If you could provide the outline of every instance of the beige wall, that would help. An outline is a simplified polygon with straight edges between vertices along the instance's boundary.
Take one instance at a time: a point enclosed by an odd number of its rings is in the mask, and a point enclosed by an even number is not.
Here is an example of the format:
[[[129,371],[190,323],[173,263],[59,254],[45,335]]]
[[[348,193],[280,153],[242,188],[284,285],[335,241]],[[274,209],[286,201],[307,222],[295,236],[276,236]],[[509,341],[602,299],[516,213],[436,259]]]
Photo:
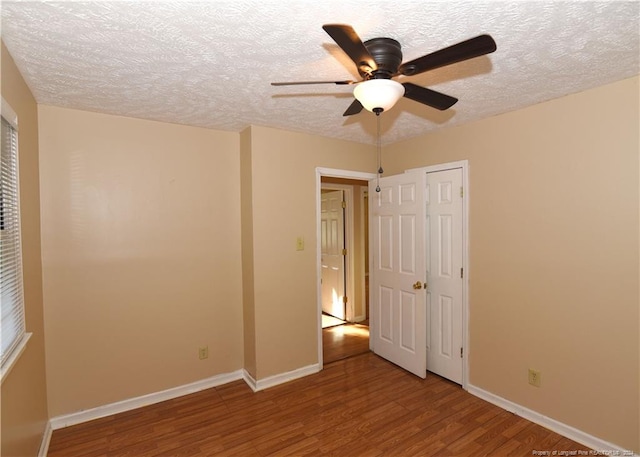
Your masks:
[[[317,344],[315,167],[364,170],[375,167],[370,146],[258,127],[236,134],[45,106],[39,106],[40,133],[43,259],[49,404],[52,417],[142,395],[243,368],[258,379],[317,363]],[[197,359],[198,346],[209,345],[210,357],[204,362]],[[306,248],[301,252],[295,250],[296,236],[304,236]]]
[[[251,150],[253,222],[253,263],[256,360],[256,379],[260,379],[317,363],[318,355],[318,328],[316,234],[317,230],[316,199],[316,167],[361,171],[375,170],[375,155],[373,146],[255,126],[251,130]],[[296,251],[296,237],[304,237],[305,247],[304,251]]]
[[[470,163],[470,383],[476,386],[622,447],[640,451],[639,422],[639,239],[639,81],[637,77],[517,111],[385,147],[385,167],[390,175],[414,167],[465,159]],[[535,388],[527,384],[527,368],[541,370],[542,388]]]
[[[162,390],[243,368],[243,347],[240,237],[240,170],[238,134],[181,126],[39,105],[42,225],[42,248],[49,406],[51,416],[74,412]],[[209,359],[198,360],[198,347],[209,346]]]
[[[48,418],[46,388],[42,285],[40,250],[40,215],[38,145],[38,123],[36,102],[17,69],[3,42],[1,48],[1,95],[11,106],[18,116],[19,129],[18,134],[19,150],[21,218],[22,232],[25,313],[27,331],[33,334],[25,350],[1,386],[1,445],[0,454],[4,456],[20,456],[37,455]]]

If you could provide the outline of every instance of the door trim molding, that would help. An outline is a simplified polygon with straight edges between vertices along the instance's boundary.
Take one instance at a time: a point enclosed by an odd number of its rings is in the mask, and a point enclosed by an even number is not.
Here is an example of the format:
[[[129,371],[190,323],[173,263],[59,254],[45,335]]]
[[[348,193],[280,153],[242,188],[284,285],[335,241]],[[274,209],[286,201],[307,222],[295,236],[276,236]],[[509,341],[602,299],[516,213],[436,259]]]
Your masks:
[[[469,383],[469,354],[471,353],[469,327],[469,280],[471,273],[469,258],[469,213],[470,197],[469,174],[469,164],[468,160],[458,161],[433,165],[405,170],[405,173],[417,171],[428,173],[460,168],[462,169],[463,201],[463,222],[462,249],[463,257],[462,261],[464,270],[463,287],[462,313],[463,327],[462,332],[464,353],[463,351],[463,365],[462,388],[468,391]]]
[[[377,174],[371,173],[348,170],[318,167],[315,169],[316,179],[316,295],[317,309],[316,313],[317,319],[317,339],[318,361],[318,370],[323,370],[322,322],[321,317],[322,313],[321,292],[321,268],[320,264],[321,254],[321,248],[320,244],[321,236],[320,226],[321,202],[321,177],[329,177],[349,179],[355,179],[364,181],[368,181],[375,178]]]
[[[355,316],[354,321],[358,322],[368,319],[366,293],[366,288],[365,284],[368,279],[368,267],[366,264],[365,257],[368,258],[368,251],[369,247],[367,242],[365,242],[365,236],[360,236],[360,250],[367,255],[362,257],[360,263],[360,267],[365,277],[365,281],[362,282],[361,289],[361,296],[365,302],[364,305],[363,314]],[[368,202],[368,188],[364,187],[361,187],[358,197],[360,202],[360,210],[359,214],[361,231],[362,229],[364,231],[365,224],[368,224],[368,217],[366,217],[365,205],[364,204],[366,195]]]

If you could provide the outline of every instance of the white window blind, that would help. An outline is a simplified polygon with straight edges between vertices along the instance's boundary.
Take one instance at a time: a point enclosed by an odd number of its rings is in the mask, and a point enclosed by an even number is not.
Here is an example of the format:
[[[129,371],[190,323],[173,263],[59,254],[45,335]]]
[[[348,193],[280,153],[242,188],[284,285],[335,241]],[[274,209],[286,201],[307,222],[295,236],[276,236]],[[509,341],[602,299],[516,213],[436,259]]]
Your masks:
[[[20,228],[18,174],[18,145],[15,115],[5,117],[6,110],[3,102],[3,110],[1,122],[1,162],[0,185],[0,286],[1,290],[0,303],[1,313],[0,332],[0,366],[5,370],[5,364],[11,357],[25,336],[25,329]]]

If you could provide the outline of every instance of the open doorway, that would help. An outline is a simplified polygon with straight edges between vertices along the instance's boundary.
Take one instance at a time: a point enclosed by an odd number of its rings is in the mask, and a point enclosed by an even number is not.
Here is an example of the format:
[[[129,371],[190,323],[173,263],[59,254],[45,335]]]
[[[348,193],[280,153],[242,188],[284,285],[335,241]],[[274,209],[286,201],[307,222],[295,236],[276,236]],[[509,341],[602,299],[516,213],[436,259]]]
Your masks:
[[[318,220],[319,226],[318,246],[320,265],[320,329],[319,352],[324,363],[328,363],[365,352],[369,351],[368,262],[368,181],[371,176],[361,174],[351,177],[320,174],[320,200]]]

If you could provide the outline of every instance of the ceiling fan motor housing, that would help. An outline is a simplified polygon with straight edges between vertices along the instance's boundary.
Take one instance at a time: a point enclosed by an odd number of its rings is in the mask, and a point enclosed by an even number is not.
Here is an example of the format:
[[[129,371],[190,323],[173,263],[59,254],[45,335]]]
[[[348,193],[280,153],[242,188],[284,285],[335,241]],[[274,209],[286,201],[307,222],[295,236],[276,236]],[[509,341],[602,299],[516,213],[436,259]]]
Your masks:
[[[363,42],[364,45],[378,66],[376,70],[367,72],[359,67],[359,72],[363,79],[389,79],[395,75],[402,62],[403,57],[400,44],[397,40],[390,38],[374,38]]]

